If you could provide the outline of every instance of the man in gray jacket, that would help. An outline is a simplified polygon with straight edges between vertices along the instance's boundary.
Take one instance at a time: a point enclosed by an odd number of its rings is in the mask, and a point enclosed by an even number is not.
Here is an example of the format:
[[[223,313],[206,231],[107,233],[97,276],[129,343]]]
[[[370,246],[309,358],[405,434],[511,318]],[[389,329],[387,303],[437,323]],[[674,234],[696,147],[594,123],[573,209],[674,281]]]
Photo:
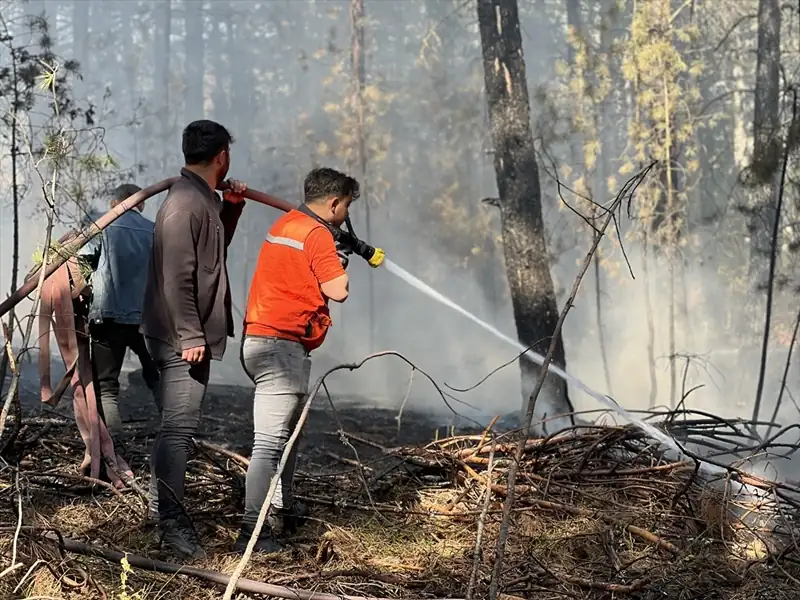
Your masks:
[[[162,406],[162,423],[151,458],[157,482],[157,508],[163,533],[162,542],[167,548],[185,557],[198,557],[204,554],[196,532],[183,506],[186,469],[192,438],[199,426],[201,404],[207,387],[211,360],[222,360],[228,337],[234,336],[230,289],[226,265],[227,251],[243,209],[245,184],[234,180],[221,201],[215,190],[225,179],[229,168],[232,137],[222,125],[208,120],[191,122],[183,132],[182,146],[185,162],[180,178],[171,188],[156,218],[155,231],[144,300],[145,308],[141,330],[161,373],[160,395]]]
[[[146,347],[144,338],[139,330],[142,319],[142,303],[153,237],[154,223],[140,214],[144,207],[144,202],[137,207],[139,211],[127,211],[106,228],[101,235],[94,238],[81,250],[80,255],[93,266],[91,307],[88,315],[90,327],[93,379],[97,387],[103,419],[116,444],[121,443],[122,427],[118,404],[120,374],[127,350],[131,349],[138,357],[142,367],[142,375],[158,406],[158,370]],[[132,184],[124,184],[111,191],[111,208],[142,189]]]

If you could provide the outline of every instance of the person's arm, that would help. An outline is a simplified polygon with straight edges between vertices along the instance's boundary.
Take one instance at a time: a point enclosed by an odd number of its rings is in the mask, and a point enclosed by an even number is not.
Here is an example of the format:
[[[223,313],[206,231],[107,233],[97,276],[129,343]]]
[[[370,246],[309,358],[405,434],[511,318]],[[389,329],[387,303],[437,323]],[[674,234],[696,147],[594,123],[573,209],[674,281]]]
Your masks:
[[[344,274],[330,281],[322,283],[320,285],[322,292],[328,299],[341,303],[347,299],[349,295],[349,279],[347,274]]]
[[[223,201],[220,216],[223,224],[225,236],[225,248],[227,249],[232,240],[244,207],[245,201],[243,194],[247,189],[247,185],[240,181],[231,179],[229,188],[223,192]]]
[[[101,233],[94,237],[78,251],[76,255],[79,260],[90,266],[92,271],[96,270],[99,263],[102,246],[102,239],[103,233]]]
[[[327,229],[317,228],[306,238],[305,249],[308,254],[312,271],[319,283],[321,291],[325,297],[336,302],[344,302],[349,294],[349,279],[340,261],[332,234]]]
[[[221,220],[223,224],[225,239],[225,248],[229,246],[232,240],[244,207],[244,202],[235,203],[223,200],[220,215]]]
[[[181,349],[185,351],[192,348],[204,347],[206,342],[198,311],[197,300],[196,277],[197,263],[196,250],[201,225],[198,216],[187,210],[178,210],[166,216],[161,225],[160,237],[162,258],[161,265],[163,280],[165,302],[181,342]]]

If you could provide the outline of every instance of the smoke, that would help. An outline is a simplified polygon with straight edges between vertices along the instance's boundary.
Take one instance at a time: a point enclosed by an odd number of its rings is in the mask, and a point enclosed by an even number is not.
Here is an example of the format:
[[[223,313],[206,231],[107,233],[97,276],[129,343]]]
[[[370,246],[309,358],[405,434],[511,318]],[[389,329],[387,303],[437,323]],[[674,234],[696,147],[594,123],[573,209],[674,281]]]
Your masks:
[[[366,195],[372,204],[369,243],[384,248],[391,259],[506,334],[516,337],[505,275],[497,214],[479,200],[497,194],[484,114],[480,53],[473,12],[454,13],[441,2],[409,2],[369,2],[369,93],[382,93],[381,110],[370,115],[371,146]],[[215,17],[215,35],[206,37],[205,115],[228,125],[239,140],[233,147],[231,175],[267,192],[298,202],[304,173],[319,162],[353,172],[351,155],[337,149],[348,127],[329,106],[342,103],[349,90],[348,68],[347,2],[331,2],[325,13],[295,2],[231,3],[229,15]],[[372,352],[392,348],[437,382],[439,389],[417,372],[406,405],[447,418],[452,411],[486,422],[494,415],[520,411],[523,396],[518,362],[511,362],[469,393],[455,393],[444,385],[467,388],[515,357],[518,351],[387,273],[351,259],[351,296],[343,306],[332,306],[334,326],[324,346],[313,354],[312,380],[336,364],[359,361]],[[703,260],[681,261],[676,271],[675,318],[678,397],[702,384],[685,398],[685,407],[729,417],[751,417],[759,366],[764,295],[744,292],[748,283],[735,281],[746,254],[725,255],[729,248],[709,230],[699,232],[709,249]],[[154,100],[146,96],[143,110],[136,83],[149,95],[160,89],[152,74],[154,23],[136,15],[131,35],[119,40],[109,13],[92,13],[91,44],[82,86],[89,98],[100,98],[109,84],[113,108],[103,120],[108,148],[124,167],[146,166],[134,179],[141,187],[175,174],[180,165],[180,127],[193,117],[184,106],[184,64],[172,65],[170,130],[161,130]],[[667,263],[651,257],[649,281],[644,277],[642,246],[624,242],[636,279],[628,275],[622,255],[609,238],[603,242],[601,309],[613,398],[628,410],[648,409],[651,395],[648,316],[645,309],[645,285],[650,285],[657,406],[670,405],[669,345],[670,301]],[[238,339],[231,340],[224,360],[212,369],[212,382],[251,385],[239,363],[241,316],[260,244],[278,212],[250,202],[228,253]],[[564,327],[567,370],[595,390],[608,393],[598,338],[594,276],[590,268]],[[329,388],[336,399],[398,409],[407,391],[411,367],[396,357],[375,359],[355,372],[342,371],[331,378]],[[559,303],[562,307],[589,243],[577,217],[559,209],[552,183],[542,174],[545,215]],[[562,34],[533,12],[523,13],[530,87],[547,80],[558,49],[548,41]],[[780,387],[788,340],[776,341],[778,329],[792,329],[793,309],[788,295],[779,295],[761,414],[770,415]],[[25,199],[21,258],[23,274],[45,230],[34,191]],[[10,211],[5,203],[0,216],[0,287],[10,288]],[[797,367],[792,367],[779,419],[786,423],[796,420]],[[126,72],[114,67],[116,54],[98,49],[106,37],[109,44],[124,43],[131,51]],[[269,22],[256,7],[281,12],[274,31],[259,37],[250,28]],[[254,73],[244,97],[231,80],[234,61],[238,71]],[[449,35],[439,48],[431,48],[431,29],[446,23]],[[595,401],[571,389],[576,410],[598,410]],[[352,217],[358,233],[366,236],[366,214],[361,200]],[[183,30],[176,26],[172,49],[187,62],[186,50],[177,42]],[[149,201],[144,214],[154,219],[163,197]],[[58,51],[71,51],[71,41],[55,39]],[[406,37],[383,37],[403,27]],[[370,306],[374,306],[375,331],[370,331]],[[416,30],[422,13],[431,22]],[[250,45],[259,60],[240,51]],[[59,18],[70,23],[66,3]],[[302,50],[302,68],[291,65]],[[760,308],[754,312],[743,309],[748,302]],[[286,23],[303,23],[286,33]],[[120,11],[130,4],[113,4]]]

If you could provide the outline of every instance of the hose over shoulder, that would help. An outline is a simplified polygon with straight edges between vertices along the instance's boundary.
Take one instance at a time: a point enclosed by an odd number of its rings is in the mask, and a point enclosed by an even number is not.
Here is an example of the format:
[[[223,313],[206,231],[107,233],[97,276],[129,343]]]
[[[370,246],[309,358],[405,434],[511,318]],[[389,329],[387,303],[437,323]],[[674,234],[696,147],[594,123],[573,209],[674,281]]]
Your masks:
[[[181,177],[173,177],[144,188],[121,202],[88,227],[81,231],[60,251],[54,254],[54,261],[46,266],[45,279],[49,278],[54,272],[72,257],[86,244],[100,233],[124,213],[134,208],[146,200],[169,189]],[[14,292],[0,304],[0,318],[35,289],[39,278],[34,276],[39,271],[35,268],[28,276],[24,284]],[[267,205],[285,212],[292,210],[294,206],[288,202],[254,189],[249,189],[244,193],[245,198]],[[226,190],[229,186],[228,182],[223,182],[218,186],[218,190]]]
[[[243,195],[247,199],[255,201],[280,210],[287,213],[297,207],[288,202],[260,191],[248,188]],[[227,181],[220,183],[217,187],[218,190],[223,191],[229,189],[230,185]]]
[[[45,279],[49,277],[70,258],[76,254],[81,248],[127,211],[137,206],[149,198],[168,189],[179,178],[170,178],[157,183],[139,191],[117,205],[92,224],[78,233],[72,241],[58,253],[54,253],[54,261],[46,266]],[[38,270],[33,271],[23,285],[14,292],[0,304],[0,316],[4,315],[35,289],[39,278],[33,276]]]

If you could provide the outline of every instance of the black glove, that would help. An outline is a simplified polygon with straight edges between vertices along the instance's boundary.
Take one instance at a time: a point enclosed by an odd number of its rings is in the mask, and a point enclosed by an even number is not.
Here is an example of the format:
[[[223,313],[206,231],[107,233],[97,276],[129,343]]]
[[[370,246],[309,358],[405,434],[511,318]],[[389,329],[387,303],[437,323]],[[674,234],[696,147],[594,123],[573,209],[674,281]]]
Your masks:
[[[336,246],[337,254],[341,262],[343,269],[347,269],[349,262],[348,256],[353,252],[348,248],[343,246],[337,241]]]

